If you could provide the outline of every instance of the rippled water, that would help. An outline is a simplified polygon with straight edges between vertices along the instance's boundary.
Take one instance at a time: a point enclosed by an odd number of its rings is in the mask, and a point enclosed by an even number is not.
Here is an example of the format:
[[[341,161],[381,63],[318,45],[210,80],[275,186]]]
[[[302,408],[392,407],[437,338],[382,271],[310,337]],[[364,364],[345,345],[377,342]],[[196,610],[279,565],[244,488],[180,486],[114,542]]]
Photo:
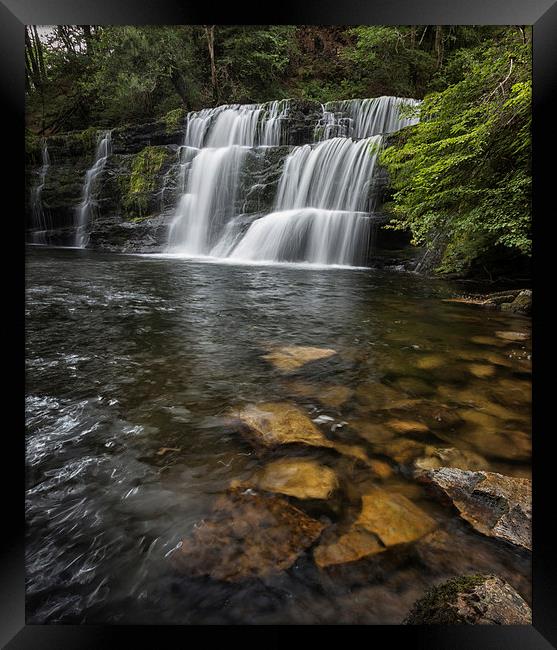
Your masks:
[[[394,419],[427,421],[427,408],[436,403],[457,412],[463,420],[457,429],[436,429],[413,439],[424,445],[451,446],[483,455],[490,469],[514,476],[530,476],[530,341],[508,342],[495,334],[500,331],[529,333],[530,319],[442,301],[455,293],[448,284],[401,273],[355,270],[220,265],[187,260],[99,254],[86,251],[32,250],[27,255],[26,344],[27,428],[27,622],[228,623],[399,623],[413,602],[434,582],[458,573],[477,570],[500,573],[530,600],[530,559],[473,532],[451,509],[434,502],[411,476],[407,464],[394,461],[384,440],[361,437],[366,428]],[[277,450],[272,459],[294,453],[317,459],[338,471],[344,487],[341,508],[324,514],[332,521],[357,508],[360,495],[374,482],[408,497],[433,517],[450,542],[440,549],[418,546],[332,571],[318,570],[307,551],[290,569],[272,577],[233,585],[204,578],[191,579],[176,573],[167,557],[235,479],[245,479],[270,458],[258,455],[225,418],[228,409],[264,400],[296,402],[313,419],[327,436],[362,445],[370,455],[389,463],[394,473],[383,480],[372,475],[368,467],[327,449]],[[339,354],[287,376],[261,359],[267,345],[308,345],[335,349]],[[411,400],[411,406],[378,410],[370,397],[379,384],[389,386]],[[331,385],[350,388],[345,404],[329,407],[315,396]]]

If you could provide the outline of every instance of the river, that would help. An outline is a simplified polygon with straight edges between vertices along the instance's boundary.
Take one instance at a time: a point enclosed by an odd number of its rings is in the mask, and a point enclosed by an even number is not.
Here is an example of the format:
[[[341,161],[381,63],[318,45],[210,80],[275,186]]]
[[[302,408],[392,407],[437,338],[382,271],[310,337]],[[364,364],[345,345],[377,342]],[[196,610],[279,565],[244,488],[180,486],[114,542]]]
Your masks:
[[[503,576],[530,600],[530,559],[477,534],[451,510],[430,497],[408,471],[407,463],[395,461],[382,440],[362,437],[362,431],[395,419],[425,421],[432,404],[459,414],[459,427],[398,435],[423,445],[452,447],[481,455],[489,469],[513,476],[530,476],[530,340],[508,341],[496,332],[530,333],[529,318],[443,301],[455,294],[455,286],[409,273],[371,270],[221,264],[184,259],[29,247],[26,259],[26,521],[27,614],[29,623],[303,623],[400,623],[413,602],[433,583],[462,572],[489,571]],[[328,571],[317,568],[308,550],[287,570],[268,577],[233,584],[179,574],[168,559],[172,551],[208,513],[214,500],[235,480],[246,480],[270,458],[258,453],[227,420],[229,410],[261,401],[297,403],[326,435],[361,445],[393,470],[383,479],[371,477],[369,468],[329,449],[309,448],[295,451],[332,467],[342,479],[341,504],[325,515],[332,521],[354,507],[366,486],[377,481],[387,490],[405,495],[433,518],[451,542],[434,551],[424,549],[357,562],[351,569]],[[337,354],[288,374],[261,358],[271,345],[313,346],[334,349]],[[372,399],[378,386],[393,388],[413,406],[377,409]],[[269,457],[279,458],[294,453],[281,448]],[[326,399],[341,386],[343,399]]]

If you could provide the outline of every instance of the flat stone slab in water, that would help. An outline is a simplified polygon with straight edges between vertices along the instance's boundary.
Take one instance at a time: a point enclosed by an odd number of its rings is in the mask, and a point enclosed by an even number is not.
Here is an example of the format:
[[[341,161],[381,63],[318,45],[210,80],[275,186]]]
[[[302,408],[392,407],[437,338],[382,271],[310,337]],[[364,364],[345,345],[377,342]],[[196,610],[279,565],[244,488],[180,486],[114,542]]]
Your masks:
[[[232,416],[240,420],[248,429],[248,437],[256,443],[268,447],[273,447],[284,444],[297,443],[313,446],[332,446],[332,444],[300,408],[287,402],[267,402],[256,404],[248,405],[241,409],[232,413]]]
[[[459,510],[460,516],[470,523],[477,531],[487,536],[508,542],[528,550],[532,550],[531,529],[531,483],[530,479],[510,477],[496,473],[481,471],[475,472],[452,468],[444,467],[439,469],[431,470],[422,475],[420,479],[432,485]]]
[[[183,540],[181,546],[171,555],[171,560],[176,569],[192,577],[208,576],[217,580],[235,582],[262,577],[282,572],[293,564],[300,554],[318,539],[325,525],[311,518],[281,497],[260,495],[251,490],[234,489],[217,499],[210,516],[198,523],[190,537]]]
[[[362,508],[358,518],[346,533],[328,542],[321,543],[314,551],[314,558],[317,565],[323,567],[351,562],[385,551],[389,547],[412,542],[431,532],[436,526],[434,520],[422,510],[401,494],[388,492],[381,489],[376,489],[362,496]]]
[[[291,371],[296,370],[308,363],[314,361],[328,358],[336,354],[336,350],[315,347],[297,346],[284,346],[272,348],[267,354],[263,355],[263,357],[281,371]]]
[[[500,577],[493,575],[472,575],[457,577],[434,587],[415,603],[404,622],[406,624],[475,624],[518,625],[532,624],[531,610],[527,603],[513,587]]]
[[[369,459],[364,449],[358,446],[331,440],[326,437],[300,408],[287,402],[266,402],[247,406],[231,413],[232,417],[242,422],[245,428],[242,433],[254,444],[269,448],[274,448],[281,445],[297,443],[312,446],[331,448],[344,455],[350,456],[369,464]]]
[[[330,468],[310,459],[292,458],[284,458],[269,463],[258,472],[252,480],[255,486],[262,490],[284,494],[301,499],[327,499],[338,487],[339,483],[335,472]]]

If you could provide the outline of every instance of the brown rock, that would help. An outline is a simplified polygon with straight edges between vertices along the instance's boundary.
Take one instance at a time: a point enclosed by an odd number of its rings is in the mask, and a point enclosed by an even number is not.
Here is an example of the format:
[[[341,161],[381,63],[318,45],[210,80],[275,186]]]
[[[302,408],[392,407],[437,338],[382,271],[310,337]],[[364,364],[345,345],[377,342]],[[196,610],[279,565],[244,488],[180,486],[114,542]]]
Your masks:
[[[435,527],[435,522],[423,511],[402,495],[377,488],[362,496],[362,508],[358,518],[346,533],[330,541],[323,542],[314,550],[314,558],[318,566],[322,567],[350,562],[384,551],[388,547],[412,542],[432,531]]]
[[[287,389],[293,394],[300,397],[316,399],[326,406],[333,408],[338,408],[347,402],[352,396],[354,391],[347,387],[340,385],[328,385],[322,386],[300,381],[291,381],[286,384]]]
[[[407,433],[411,432],[416,433],[428,433],[428,427],[424,424],[420,422],[409,420],[392,419],[385,423],[389,427],[399,433]]]
[[[180,571],[194,577],[209,576],[213,579],[234,582],[278,573],[290,567],[301,553],[318,539],[324,527],[322,523],[312,519],[280,497],[259,495],[250,490],[235,489],[217,499],[211,515],[198,524],[189,538],[183,540],[181,546],[175,550],[171,556],[172,563]]]
[[[475,364],[469,364],[468,368],[471,374],[478,378],[485,378],[493,376],[497,370],[491,365]]]
[[[509,477],[497,473],[481,471],[477,472],[467,471],[455,468],[442,467],[425,473],[420,479],[432,485],[459,510],[460,515],[479,532],[487,536],[506,541],[531,551],[531,481],[524,478]]]
[[[262,490],[284,494],[301,499],[327,499],[338,487],[338,479],[334,471],[314,460],[297,458],[284,458],[269,463],[258,472],[252,480],[254,485]]]
[[[406,624],[482,624],[515,625],[532,624],[531,608],[510,584],[495,575],[472,575],[454,578],[429,590],[424,597],[416,602],[404,622]]]
[[[300,443],[305,445],[330,447],[332,444],[301,409],[294,405],[285,402],[281,403],[268,402],[252,405],[248,405],[241,409],[232,413],[232,416],[240,420],[246,426],[248,431],[247,435],[255,443],[271,448],[283,444]]]
[[[284,346],[280,347],[274,347],[266,354],[262,356],[277,368],[283,371],[291,371],[296,370],[310,362],[328,358],[338,353],[335,350],[323,348],[300,346]]]
[[[358,446],[339,442],[328,439],[299,407],[286,402],[280,403],[269,402],[250,405],[231,413],[232,417],[241,421],[245,427],[244,433],[249,440],[256,445],[261,445],[268,448],[273,448],[283,444],[302,444],[333,449],[344,455],[351,456],[368,464],[369,459],[364,449]]]

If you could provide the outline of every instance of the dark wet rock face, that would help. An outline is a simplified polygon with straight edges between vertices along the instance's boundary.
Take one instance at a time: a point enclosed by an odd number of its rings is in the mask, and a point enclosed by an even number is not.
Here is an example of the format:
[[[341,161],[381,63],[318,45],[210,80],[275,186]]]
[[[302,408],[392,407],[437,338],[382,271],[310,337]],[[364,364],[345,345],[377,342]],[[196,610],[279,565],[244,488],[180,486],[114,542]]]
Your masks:
[[[304,551],[318,539],[324,527],[323,523],[309,517],[282,498],[274,496],[263,496],[249,489],[237,488],[218,498],[210,515],[197,524],[191,536],[183,541],[181,545],[171,556],[171,560],[176,569],[192,577],[209,576],[216,580],[234,582],[276,574],[289,568]]]
[[[532,623],[531,609],[523,598],[505,581],[495,575],[472,575],[454,578],[429,590],[424,597],[416,602],[404,622],[406,624],[470,624],[523,625]]]
[[[435,492],[453,504],[459,511],[460,515],[480,533],[531,551],[532,547],[531,530],[531,483],[529,479],[504,476],[497,473],[480,471],[475,472],[452,468],[443,467],[428,471],[421,475],[419,479],[433,486]]]

